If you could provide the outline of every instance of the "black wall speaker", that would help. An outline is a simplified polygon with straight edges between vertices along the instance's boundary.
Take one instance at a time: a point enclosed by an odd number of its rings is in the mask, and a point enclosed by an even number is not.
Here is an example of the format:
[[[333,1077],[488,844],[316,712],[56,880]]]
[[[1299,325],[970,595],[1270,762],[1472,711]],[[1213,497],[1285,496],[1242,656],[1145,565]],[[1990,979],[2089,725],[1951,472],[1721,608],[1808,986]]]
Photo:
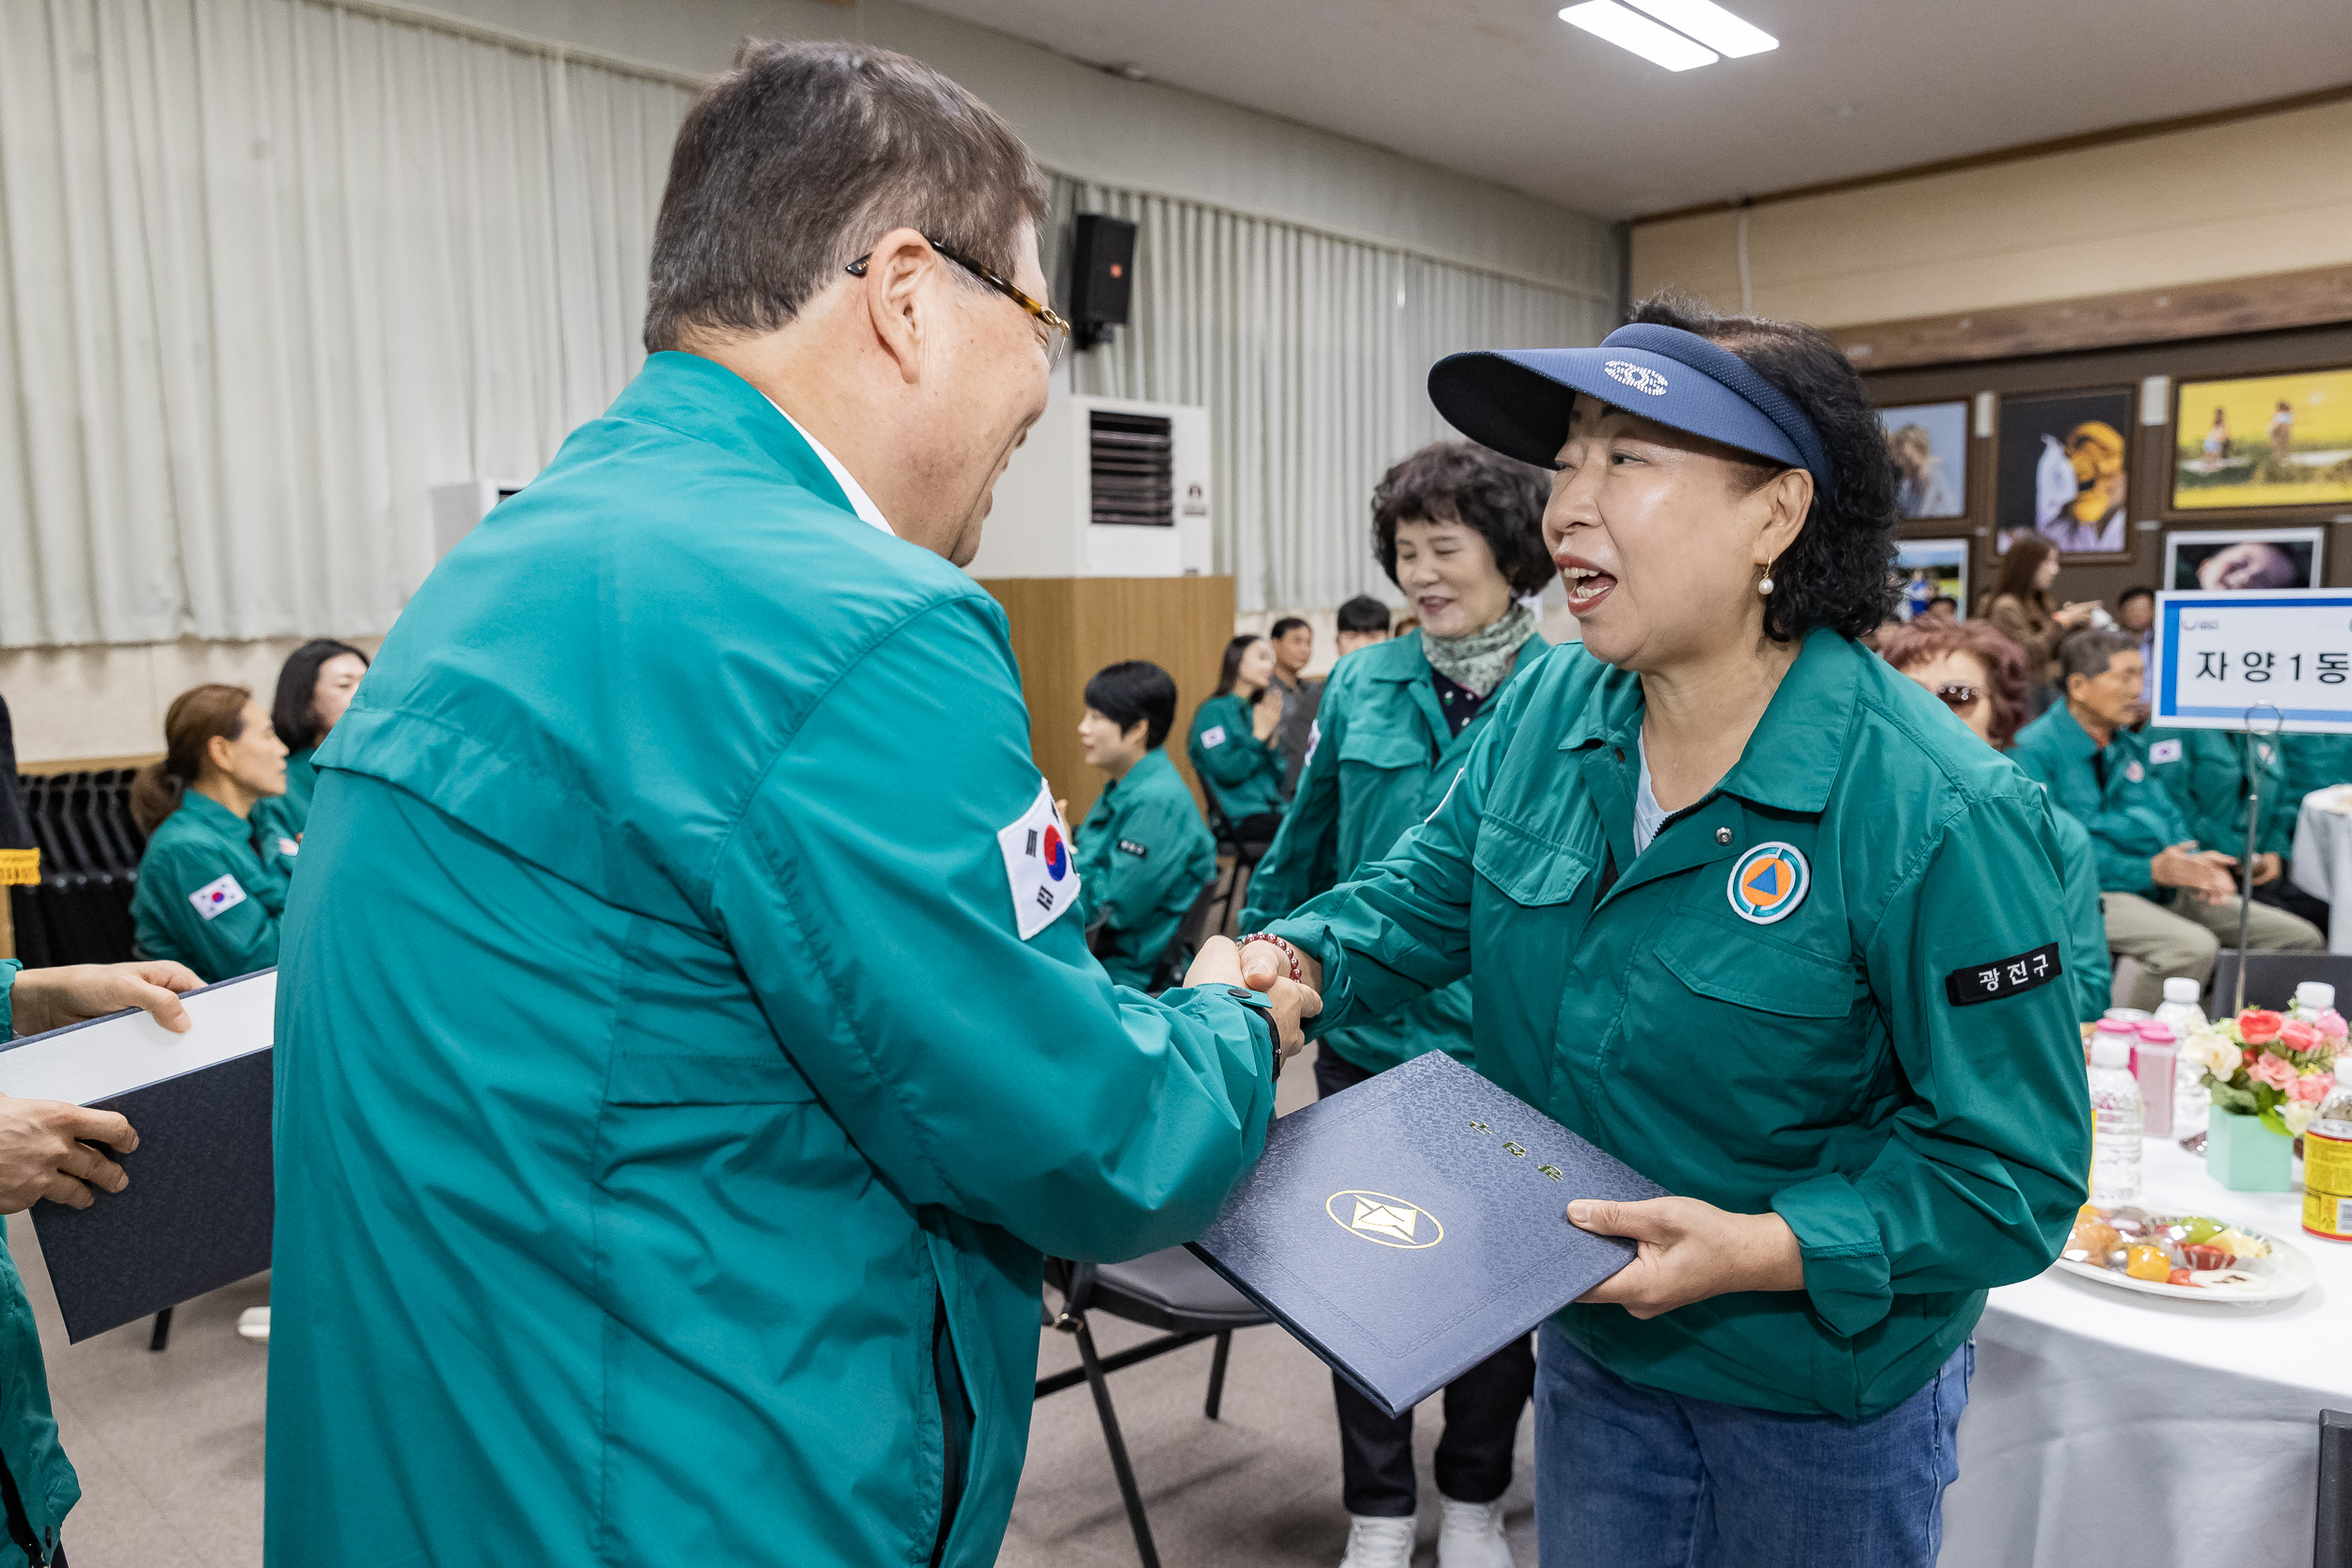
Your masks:
[[[1083,214],[1076,216],[1072,263],[1072,317],[1078,349],[1088,348],[1109,338],[1107,328],[1128,323],[1136,225],[1103,214]]]

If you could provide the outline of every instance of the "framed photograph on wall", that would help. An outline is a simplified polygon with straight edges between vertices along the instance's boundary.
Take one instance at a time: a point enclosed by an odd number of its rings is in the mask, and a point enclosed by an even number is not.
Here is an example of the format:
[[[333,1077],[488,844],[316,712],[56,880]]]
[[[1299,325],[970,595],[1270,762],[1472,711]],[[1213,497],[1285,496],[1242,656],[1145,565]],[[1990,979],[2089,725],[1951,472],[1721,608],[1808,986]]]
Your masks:
[[[2028,531],[2042,534],[2066,557],[2130,560],[2130,525],[2126,510],[2131,433],[2136,426],[2137,389],[2115,388],[2002,399],[1997,424],[1994,541],[1996,553],[2004,553],[2014,539]]]
[[[2167,534],[2164,584],[2168,590],[2257,591],[2322,587],[2324,527],[2290,529],[2239,529],[2173,532]]]
[[[1897,510],[1900,516],[1918,519],[1958,518],[1965,515],[1969,404],[1963,399],[1948,402],[1888,407],[1878,410],[1899,477]]]
[[[2216,509],[2242,510],[2352,504],[2352,367],[2286,374],[2181,383],[2174,411],[2171,510],[2178,515]]]
[[[1968,602],[1968,563],[1970,541],[1964,538],[1897,539],[1896,575],[1899,592],[1896,616],[1906,623],[1924,614],[1936,597],[1947,597],[1954,601],[1953,619],[1964,618]]]

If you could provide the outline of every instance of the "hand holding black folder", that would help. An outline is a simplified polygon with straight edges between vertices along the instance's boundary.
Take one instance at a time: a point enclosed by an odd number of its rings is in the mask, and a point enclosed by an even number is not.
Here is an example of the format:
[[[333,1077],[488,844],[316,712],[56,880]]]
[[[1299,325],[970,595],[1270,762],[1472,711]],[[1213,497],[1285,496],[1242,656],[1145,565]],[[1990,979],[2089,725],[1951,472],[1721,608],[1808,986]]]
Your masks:
[[[1566,1221],[1565,1208],[1574,1197],[1632,1201],[1666,1196],[1663,1189],[1440,1052],[1433,1052],[1278,1121],[1258,1166],[1193,1250],[1391,1416],[1402,1413],[1626,1266],[1636,1256],[1634,1243],[1581,1230]]]

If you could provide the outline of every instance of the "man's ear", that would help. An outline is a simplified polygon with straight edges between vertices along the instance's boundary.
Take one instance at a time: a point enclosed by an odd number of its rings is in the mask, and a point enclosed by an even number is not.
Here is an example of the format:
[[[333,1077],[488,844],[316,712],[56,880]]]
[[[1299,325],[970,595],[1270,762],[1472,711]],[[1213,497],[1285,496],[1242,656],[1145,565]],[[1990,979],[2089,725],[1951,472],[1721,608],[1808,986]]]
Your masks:
[[[920,380],[923,353],[931,325],[927,315],[925,287],[944,262],[917,230],[902,227],[884,234],[868,253],[860,298],[866,319],[882,351],[896,362],[903,380],[911,384]]]

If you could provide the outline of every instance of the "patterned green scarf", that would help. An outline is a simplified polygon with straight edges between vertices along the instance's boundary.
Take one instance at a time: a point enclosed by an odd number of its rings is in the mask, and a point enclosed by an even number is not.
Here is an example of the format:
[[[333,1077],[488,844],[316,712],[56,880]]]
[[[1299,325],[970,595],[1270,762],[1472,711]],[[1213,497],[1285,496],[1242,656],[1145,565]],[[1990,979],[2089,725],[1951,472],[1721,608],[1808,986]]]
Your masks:
[[[1517,601],[1503,616],[1485,628],[1454,639],[1438,638],[1422,632],[1423,651],[1433,668],[1483,699],[1509,676],[1520,646],[1536,633],[1536,619],[1528,605]]]

